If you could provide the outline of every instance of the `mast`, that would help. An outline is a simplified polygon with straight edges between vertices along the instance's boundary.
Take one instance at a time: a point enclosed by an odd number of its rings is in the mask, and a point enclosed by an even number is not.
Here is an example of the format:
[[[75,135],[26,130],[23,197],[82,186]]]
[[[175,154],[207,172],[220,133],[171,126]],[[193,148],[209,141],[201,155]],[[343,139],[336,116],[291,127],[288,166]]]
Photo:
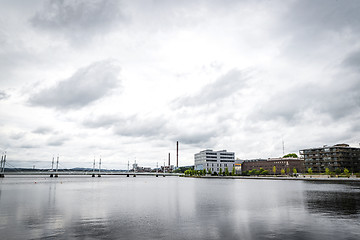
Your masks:
[[[101,177],[100,173],[101,171],[101,157],[100,155],[99,164],[99,170],[98,177]]]
[[[3,169],[3,155],[1,156],[0,169],[0,173],[2,173]]]
[[[56,177],[58,177],[58,173],[57,175],[58,170],[59,160],[59,154],[57,157],[56,170],[55,178]]]
[[[6,153],[5,151],[3,162],[3,173],[5,173],[6,159]]]
[[[58,172],[59,158],[59,154],[57,157],[56,170],[56,172]]]
[[[93,170],[92,177],[95,177],[95,155],[94,157],[93,166]]]

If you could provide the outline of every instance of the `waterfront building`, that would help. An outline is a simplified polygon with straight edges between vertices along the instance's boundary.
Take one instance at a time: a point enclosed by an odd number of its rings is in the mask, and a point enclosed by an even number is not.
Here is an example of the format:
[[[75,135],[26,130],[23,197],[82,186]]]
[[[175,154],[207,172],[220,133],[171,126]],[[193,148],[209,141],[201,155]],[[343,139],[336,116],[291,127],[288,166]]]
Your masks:
[[[360,172],[360,148],[355,147],[351,147],[347,144],[337,144],[333,146],[325,146],[317,148],[312,148],[300,150],[300,154],[304,157],[305,165],[305,169],[311,168],[313,172],[318,172],[316,173],[325,172],[326,167],[331,171],[336,171],[337,168],[342,172],[346,168],[351,172]]]
[[[268,171],[269,174],[274,174],[273,169],[274,165],[276,169],[275,175],[276,174],[281,174],[281,169],[285,169],[285,172],[290,171],[290,173],[292,173],[294,168],[296,169],[298,173],[302,173],[305,171],[304,166],[304,160],[300,158],[294,158],[288,157],[290,158],[274,158],[262,159],[244,160],[241,167],[242,172],[253,170],[253,169],[258,170],[261,168]]]
[[[241,160],[237,159],[237,161],[236,159],[234,164],[235,170],[235,174],[241,174],[242,172],[242,165],[244,161],[245,160]]]
[[[221,167],[222,171],[225,171],[226,166],[228,168],[229,172],[231,172],[234,166],[235,160],[235,153],[233,152],[227,152],[227,150],[214,151],[209,149],[198,152],[194,155],[195,169],[196,170],[201,170],[205,169],[208,172],[210,169],[212,173],[219,173]]]

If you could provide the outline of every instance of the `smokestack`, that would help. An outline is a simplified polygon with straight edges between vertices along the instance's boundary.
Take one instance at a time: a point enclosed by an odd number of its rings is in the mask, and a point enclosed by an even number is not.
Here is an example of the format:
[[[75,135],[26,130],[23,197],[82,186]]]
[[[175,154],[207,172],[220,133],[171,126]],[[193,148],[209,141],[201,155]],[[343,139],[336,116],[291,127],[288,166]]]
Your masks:
[[[177,146],[176,155],[177,153],[176,158],[176,166],[178,169],[178,155],[179,145],[177,140]]]
[[[170,168],[170,152],[168,155],[168,165]]]

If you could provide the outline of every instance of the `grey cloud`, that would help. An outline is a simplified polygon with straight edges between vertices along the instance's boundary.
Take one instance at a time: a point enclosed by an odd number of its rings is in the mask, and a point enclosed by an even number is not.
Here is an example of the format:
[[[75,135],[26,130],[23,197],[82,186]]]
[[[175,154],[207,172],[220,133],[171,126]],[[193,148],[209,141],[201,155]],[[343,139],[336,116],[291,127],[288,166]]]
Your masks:
[[[30,20],[33,26],[55,33],[63,33],[72,40],[85,40],[95,34],[104,33],[116,25],[116,23],[123,21],[125,18],[120,8],[120,5],[118,1],[97,0],[51,0],[45,2],[42,10],[36,13],[34,17]]]
[[[299,0],[294,2],[289,11],[287,16],[287,24],[299,26],[303,26],[309,30],[316,29],[322,31],[330,30],[334,31],[338,31],[347,28],[351,28],[356,31],[360,30],[360,21],[359,14],[360,2],[356,0],[347,0],[345,5],[343,1],[331,0],[319,0],[315,1],[309,0]]]
[[[47,107],[51,107],[59,109],[80,108],[85,106],[103,97],[112,89],[118,86],[120,81],[118,77],[119,68],[109,61],[103,61],[94,63],[87,67],[79,69],[76,73],[69,78],[59,82],[58,84],[50,88],[45,89],[30,97],[29,104]]]
[[[208,131],[182,131],[184,132],[178,131],[171,139],[174,141],[178,141],[184,144],[193,145],[195,146],[210,147],[209,144],[210,141],[217,136],[217,135],[216,131],[206,130]]]
[[[352,69],[356,71],[360,72],[360,50],[353,52],[348,55],[344,60],[342,63],[342,66]]]
[[[139,137],[159,137],[163,136],[166,126],[166,120],[162,118],[143,119],[136,116],[128,119],[123,119],[115,126],[114,131],[117,134],[122,136]]]
[[[170,120],[163,116],[149,117],[139,115],[135,115],[127,117],[109,115],[107,116],[103,116],[89,120],[83,122],[84,126],[92,128],[111,128],[114,134],[120,136],[137,138],[138,137],[146,138],[151,140],[155,139],[176,141],[177,140],[185,144],[198,146],[208,142],[213,138],[217,136],[217,131],[210,129],[205,130],[193,126],[189,127],[185,126],[172,126]],[[189,123],[185,123],[187,126]],[[199,123],[194,123],[195,125]]]
[[[45,134],[53,132],[53,129],[49,127],[40,127],[36,128],[33,132],[33,133],[40,134]]]
[[[105,115],[97,118],[95,118],[91,117],[86,119],[83,123],[84,126],[92,128],[108,128],[118,124],[120,122],[122,122],[126,120],[120,117],[121,116],[109,115]]]
[[[4,91],[0,90],[0,100],[3,100],[8,98],[10,96]]]
[[[278,25],[272,29],[277,35],[286,37],[289,41],[285,41],[283,55],[286,57],[293,56],[297,56],[302,58],[306,58],[306,61],[311,61],[323,57],[324,54],[330,54],[340,46],[337,45],[335,49],[331,47],[332,42],[340,41],[344,44],[352,39],[358,39],[360,32],[360,20],[359,16],[360,2],[355,0],[350,0],[346,2],[334,0],[320,0],[316,1],[308,0],[296,0],[286,7],[287,11],[280,17]],[[290,60],[295,61],[291,57]]]
[[[158,136],[162,135],[166,126],[166,120],[162,117],[149,117],[137,115],[129,116],[127,117],[111,115],[97,117],[91,120],[87,120],[83,122],[84,126],[92,128],[112,128],[116,135],[132,137],[147,137]]]
[[[47,143],[48,146],[60,146],[64,144],[68,139],[67,137],[63,137],[59,136],[61,137],[54,137],[49,139]]]
[[[216,81],[205,86],[195,95],[191,96],[180,97],[173,102],[174,105],[178,107],[185,106],[195,106],[207,104],[226,98],[246,87],[246,84],[249,78],[249,76],[245,73],[236,69],[233,69],[227,73],[216,80]]]
[[[35,148],[39,148],[39,145],[31,144],[23,144],[19,147],[21,148],[30,149]]]
[[[324,85],[315,83],[299,85],[291,89],[271,95],[267,101],[258,105],[258,107],[253,113],[249,115],[248,119],[258,121],[267,121],[281,119],[289,123],[293,123],[301,121],[305,114],[317,114],[320,118],[320,114],[324,114],[329,116],[334,120],[338,120],[350,117],[351,118],[356,117],[358,112],[360,111],[360,84],[357,80],[343,78],[341,84],[337,79],[330,81]]]
[[[27,135],[26,134],[25,132],[18,132],[17,133],[13,133],[10,135],[10,139],[11,138],[15,140],[18,140],[23,138]]]

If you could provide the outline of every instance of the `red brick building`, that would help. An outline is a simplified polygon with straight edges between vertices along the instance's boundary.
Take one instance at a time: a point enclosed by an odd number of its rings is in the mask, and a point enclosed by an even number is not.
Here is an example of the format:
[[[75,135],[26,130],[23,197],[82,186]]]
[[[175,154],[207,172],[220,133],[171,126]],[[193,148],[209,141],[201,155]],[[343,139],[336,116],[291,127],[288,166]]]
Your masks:
[[[241,168],[242,172],[249,171],[254,169],[259,170],[262,168],[270,173],[268,174],[273,174],[273,168],[275,165],[276,169],[276,173],[274,174],[281,174],[281,169],[284,169],[286,173],[288,168],[290,169],[290,173],[292,173],[294,168],[296,169],[298,173],[302,173],[305,172],[304,161],[303,159],[297,158],[271,158],[267,159],[264,159],[246,160],[242,163],[242,167]]]

